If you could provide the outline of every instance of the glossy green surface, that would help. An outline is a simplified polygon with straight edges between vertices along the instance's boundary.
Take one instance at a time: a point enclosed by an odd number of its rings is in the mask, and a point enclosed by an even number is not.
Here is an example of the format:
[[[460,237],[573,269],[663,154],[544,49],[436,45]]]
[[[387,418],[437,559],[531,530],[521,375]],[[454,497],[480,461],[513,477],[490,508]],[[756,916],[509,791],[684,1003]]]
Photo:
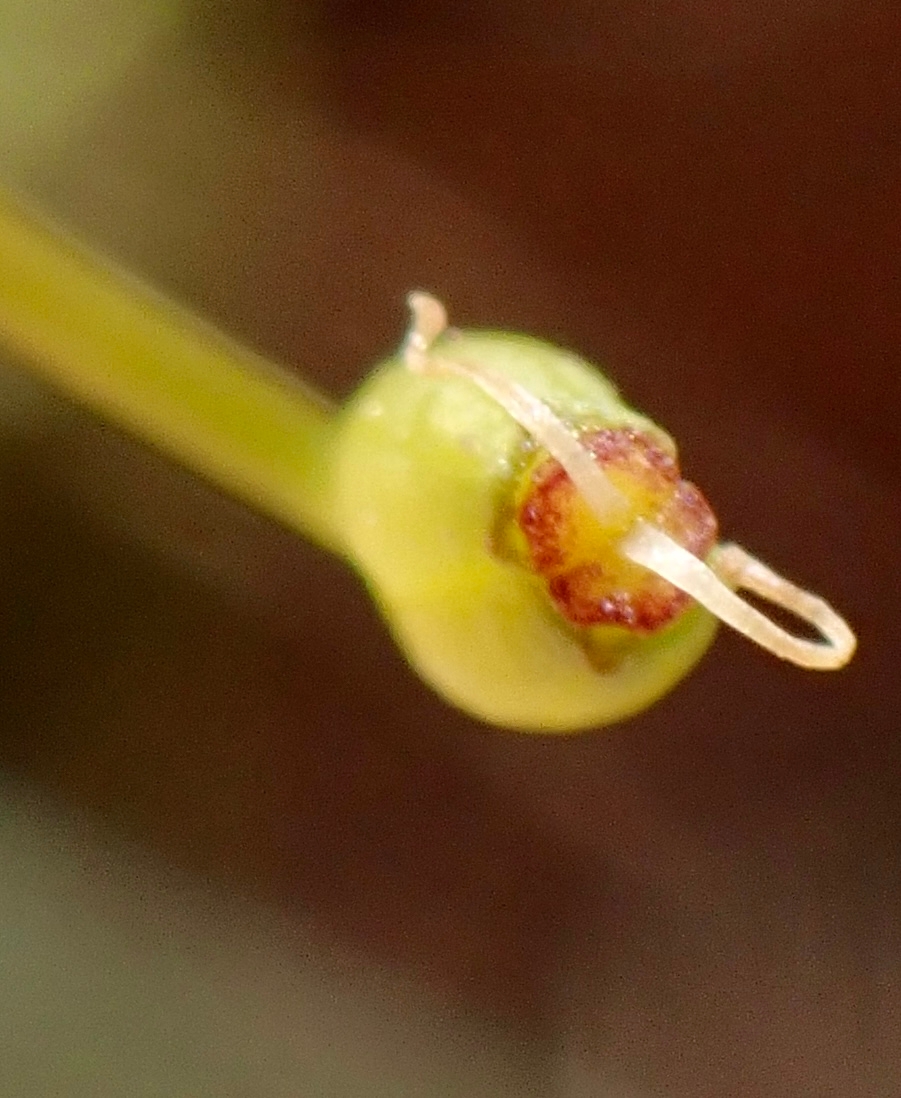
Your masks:
[[[494,551],[493,539],[527,445],[524,433],[506,411],[465,379],[415,376],[397,359],[377,370],[338,417],[333,486],[334,516],[350,557],[365,576],[408,660],[451,701],[485,721],[523,730],[565,732],[606,724],[643,710],[680,681],[706,650],[715,632],[715,620],[700,608],[689,611],[674,626],[651,638],[632,638],[613,628],[590,630],[593,659],[586,650],[587,630],[578,635],[553,608],[536,576]],[[622,403],[613,387],[596,370],[565,352],[524,337],[487,333],[463,333],[444,336],[434,353],[472,361],[518,380],[567,419],[599,425],[630,425],[659,434],[659,429]]]

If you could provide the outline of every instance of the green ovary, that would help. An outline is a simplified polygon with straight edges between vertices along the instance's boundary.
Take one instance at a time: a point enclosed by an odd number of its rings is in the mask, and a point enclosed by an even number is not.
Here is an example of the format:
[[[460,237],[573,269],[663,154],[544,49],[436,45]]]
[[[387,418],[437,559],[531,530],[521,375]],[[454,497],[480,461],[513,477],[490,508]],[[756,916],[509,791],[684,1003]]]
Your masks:
[[[333,471],[335,518],[349,557],[364,575],[410,663],[448,699],[478,718],[506,727],[532,731],[565,732],[611,723],[644,709],[671,689],[701,657],[715,633],[715,619],[695,606],[652,636],[635,636],[609,625],[583,629],[566,622],[550,600],[541,577],[495,550],[498,516],[524,463],[524,433],[501,407],[465,379],[418,377],[396,359],[378,370],[340,414]],[[654,425],[622,403],[610,383],[588,365],[540,342],[500,334],[466,333],[445,347],[519,382],[563,416],[662,435]]]

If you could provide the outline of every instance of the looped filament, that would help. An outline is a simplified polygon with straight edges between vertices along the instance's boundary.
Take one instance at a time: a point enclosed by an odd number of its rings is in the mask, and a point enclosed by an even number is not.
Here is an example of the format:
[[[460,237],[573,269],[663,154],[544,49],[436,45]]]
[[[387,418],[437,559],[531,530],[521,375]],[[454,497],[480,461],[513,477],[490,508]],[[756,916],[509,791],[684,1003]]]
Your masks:
[[[774,654],[806,669],[835,670],[847,664],[856,649],[856,638],[846,622],[821,598],[792,584],[738,546],[730,543],[717,546],[705,562],[692,554],[661,529],[642,519],[635,520],[617,548],[624,557],[660,576],[696,600],[719,619]],[[605,523],[628,506],[626,498],[600,468],[575,431],[556,415],[548,405],[522,385],[494,371],[432,351],[432,345],[448,324],[444,306],[428,293],[414,292],[407,297],[412,316],[403,352],[408,369],[425,375],[462,377],[469,380],[494,400],[562,466],[597,518]],[[812,641],[791,634],[736,593],[742,588],[791,613],[817,630],[824,640]]]

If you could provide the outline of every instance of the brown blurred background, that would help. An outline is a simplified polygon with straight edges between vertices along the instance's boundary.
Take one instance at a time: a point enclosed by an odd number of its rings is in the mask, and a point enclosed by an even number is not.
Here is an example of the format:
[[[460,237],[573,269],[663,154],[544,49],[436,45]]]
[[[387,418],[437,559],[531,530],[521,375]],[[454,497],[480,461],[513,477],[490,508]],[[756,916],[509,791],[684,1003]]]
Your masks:
[[[725,533],[835,602],[860,632],[860,655],[845,673],[822,677],[789,668],[725,635],[696,673],[660,706],[628,724],[567,740],[487,730],[449,709],[405,669],[357,580],[340,565],[49,394],[31,394],[3,437],[0,764],[26,791],[19,827],[66,836],[62,865],[85,867],[80,917],[102,919],[105,870],[130,897],[115,923],[130,946],[172,872],[225,902],[258,903],[321,957],[346,956],[357,992],[384,1004],[400,993],[367,974],[386,971],[428,1002],[435,1044],[457,1041],[444,1076],[345,1083],[297,1078],[171,1084],[162,1094],[530,1094],[572,1098],[887,1096],[901,1090],[901,780],[898,594],[901,212],[901,11],[889,0],[862,6],[831,0],[483,3],[445,6],[335,0],[314,6],[234,0],[193,5],[144,43],[60,139],[7,172],[106,251],[253,345],[342,396],[401,336],[404,292],[420,285],[447,299],[455,323],[520,329],[558,341],[604,364],[632,402],[664,424],[681,443],[684,468],[716,504]],[[83,1093],[120,1092],[101,1056]],[[397,1002],[385,1056],[413,1023]],[[500,1049],[502,1084],[481,1072],[485,1047]],[[352,1050],[362,1039],[351,1018],[342,1038]],[[156,859],[146,878],[121,866]],[[67,821],[42,830],[49,804]]]

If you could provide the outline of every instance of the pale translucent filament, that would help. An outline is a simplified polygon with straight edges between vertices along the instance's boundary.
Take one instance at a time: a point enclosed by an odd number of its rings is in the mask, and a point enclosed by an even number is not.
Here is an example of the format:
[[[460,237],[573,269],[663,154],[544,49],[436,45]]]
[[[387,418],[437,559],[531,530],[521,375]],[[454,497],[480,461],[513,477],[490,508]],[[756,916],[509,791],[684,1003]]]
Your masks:
[[[857,638],[842,618],[822,599],[790,583],[736,545],[719,545],[704,562],[692,554],[657,527],[639,518],[618,545],[619,551],[627,558],[657,574],[699,602],[722,621],[776,655],[805,668],[824,670],[840,669],[852,658]],[[415,372],[437,376],[453,375],[468,379],[499,404],[537,442],[560,463],[598,519],[606,523],[628,506],[626,498],[612,483],[573,430],[551,408],[522,385],[489,369],[430,351],[435,340],[448,327],[445,307],[428,293],[414,292],[407,297],[412,317],[404,347],[405,363]],[[736,594],[740,587],[790,612],[817,630],[824,639],[821,643],[794,636]]]

